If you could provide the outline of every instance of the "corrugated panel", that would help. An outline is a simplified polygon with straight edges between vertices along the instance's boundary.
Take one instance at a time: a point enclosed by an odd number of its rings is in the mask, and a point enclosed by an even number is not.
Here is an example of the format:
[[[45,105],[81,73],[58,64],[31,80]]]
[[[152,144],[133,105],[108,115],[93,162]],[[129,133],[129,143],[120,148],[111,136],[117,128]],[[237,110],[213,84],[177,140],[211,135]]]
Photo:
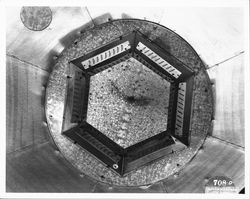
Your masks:
[[[82,106],[83,108],[83,104],[82,102],[85,96],[83,95],[86,94],[83,88],[86,84],[86,80],[85,78],[80,71],[76,71],[75,74],[74,79],[73,96],[72,114],[71,121],[73,123],[78,123],[81,119],[83,113]],[[70,95],[69,97],[71,97]]]
[[[20,61],[15,58],[9,57],[7,55],[6,76],[6,116],[7,148],[7,152],[12,152],[34,144],[45,142],[48,140],[47,133],[45,127],[42,122],[45,121],[44,108],[44,90],[42,90],[42,87],[46,82],[48,75],[48,73],[44,71],[29,64]]]
[[[95,56],[82,62],[81,62],[84,68],[87,69],[92,66],[94,66],[107,60],[131,48],[130,45],[129,41],[127,41],[114,47]]]
[[[56,154],[52,147],[49,143],[45,143],[31,150],[28,150],[9,155],[7,158],[7,163],[8,167],[6,169],[7,176],[6,179],[6,184],[7,192],[62,192],[66,193],[71,192],[91,192],[94,187],[94,183],[89,178],[85,177],[81,178],[76,170],[62,157]]]
[[[215,103],[215,117],[213,131],[212,135],[221,139],[235,144],[244,147],[245,135],[245,125],[244,112],[245,112],[244,101],[244,54],[242,54],[217,66],[208,70],[211,78],[215,79],[215,86],[214,84],[216,94]]]
[[[231,178],[237,188],[240,190],[244,187],[244,151],[234,147],[232,145],[224,143],[214,138],[207,138],[204,146],[204,150],[199,152],[191,162],[180,172],[179,176],[173,176],[163,181],[167,192],[174,193],[204,193],[204,186],[207,182],[206,179],[211,177],[218,176],[225,176]]]
[[[181,74],[181,72],[171,65],[166,61],[154,52],[149,48],[143,44],[144,43],[139,42],[136,48],[140,51],[150,59],[157,64],[171,75],[177,79]]]
[[[176,135],[181,137],[183,134],[183,125],[184,115],[185,103],[186,87],[186,83],[184,82],[180,83],[179,84],[178,95],[177,99],[177,103],[176,118],[175,129],[175,133]]]

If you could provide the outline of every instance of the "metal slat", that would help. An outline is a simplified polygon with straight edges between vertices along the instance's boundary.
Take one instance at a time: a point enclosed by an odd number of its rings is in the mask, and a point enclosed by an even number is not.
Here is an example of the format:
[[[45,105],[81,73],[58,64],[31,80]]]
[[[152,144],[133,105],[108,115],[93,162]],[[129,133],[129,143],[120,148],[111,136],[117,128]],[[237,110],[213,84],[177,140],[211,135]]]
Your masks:
[[[185,105],[186,86],[186,84],[187,83],[183,82],[179,84],[179,87],[177,101],[176,120],[175,129],[175,134],[179,136],[182,136],[183,132],[184,113]]]
[[[86,60],[82,62],[81,63],[85,69],[89,69],[88,68],[96,65],[113,57],[131,48],[129,41],[127,41],[114,47],[97,55]]]
[[[82,98],[81,100],[82,92],[82,82],[81,84],[82,79],[80,78],[81,74],[77,72],[75,74],[74,85],[73,98],[72,115],[71,122],[78,122],[80,118],[81,114],[81,108],[78,107],[81,106],[81,102]]]
[[[170,64],[149,48],[143,44],[144,43],[139,42],[136,48],[140,51],[150,59],[153,61],[166,71],[171,75],[177,79],[181,74],[181,72],[175,68]]]

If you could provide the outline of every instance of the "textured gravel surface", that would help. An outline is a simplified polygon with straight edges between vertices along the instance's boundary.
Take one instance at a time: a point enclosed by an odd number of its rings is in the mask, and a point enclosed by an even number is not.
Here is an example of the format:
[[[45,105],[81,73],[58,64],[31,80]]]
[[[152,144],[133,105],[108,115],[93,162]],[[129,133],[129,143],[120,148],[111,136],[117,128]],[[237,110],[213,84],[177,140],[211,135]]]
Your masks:
[[[81,172],[99,181],[122,186],[139,186],[153,183],[166,178],[183,168],[195,155],[199,148],[203,143],[206,136],[210,128],[211,118],[213,109],[212,104],[212,93],[209,79],[206,73],[204,65],[192,47],[175,33],[159,25],[150,22],[138,20],[118,20],[101,25],[85,31],[76,41],[76,42],[64,50],[60,57],[51,74],[49,80],[46,93],[46,115],[50,132],[56,144],[63,155],[69,162]],[[62,121],[66,88],[66,72],[69,65],[68,61],[92,51],[98,47],[103,45],[124,34],[135,29],[140,31],[196,72],[194,80],[193,103],[193,108],[191,120],[191,142],[189,147],[182,151],[168,155],[163,158],[145,166],[141,167],[122,177],[107,168],[98,160],[93,156],[61,135]],[[119,111],[131,112],[136,119],[140,114],[144,115],[145,111],[140,112],[139,107],[132,103],[126,103],[126,99],[131,93],[129,84],[134,82],[128,82],[125,77],[129,77],[131,73],[129,69],[124,78],[119,78],[105,74],[113,81],[104,80],[107,84],[110,83],[110,89],[116,90],[110,100],[118,103]],[[168,88],[167,84],[156,78],[153,80],[154,75],[149,73],[149,77],[144,77],[144,79],[150,79],[151,83],[150,86],[155,86],[155,81],[163,88]],[[145,97],[146,98],[152,95],[160,95],[161,88],[157,87],[157,89],[150,89]],[[165,110],[160,110],[154,105],[153,111],[161,114],[161,118],[165,118]],[[116,123],[122,117],[125,122],[129,117],[125,114],[121,115],[117,114]],[[96,80],[98,75],[91,80],[93,84],[98,86],[101,77]],[[93,102],[98,101],[94,87],[92,88]],[[88,117],[89,121],[92,117],[91,114],[95,115],[95,111],[90,108]],[[155,98],[149,103],[164,103],[159,99]],[[120,141],[125,146],[129,145],[130,141],[126,137],[125,141]],[[150,127],[147,131],[157,133],[156,127]],[[153,114],[145,116],[149,121],[155,117]],[[96,124],[99,128],[103,128],[105,133],[105,125]],[[161,130],[166,124],[157,127]],[[136,122],[134,122],[134,128],[141,128],[136,126]],[[101,102],[107,106],[108,102]],[[111,72],[116,70],[115,65]],[[148,70],[143,70],[143,75]],[[105,89],[101,92],[105,95]],[[150,111],[150,104],[147,109]],[[111,82],[114,83],[112,88]],[[167,98],[165,94],[161,94]],[[100,112],[105,111],[101,109]],[[97,121],[90,121],[95,123]]]
[[[170,83],[162,78],[133,58],[131,58],[126,61],[122,62],[91,77],[89,102],[88,106],[87,121],[89,123],[114,141],[118,144],[125,148],[162,132],[167,129],[168,109],[169,93]]]

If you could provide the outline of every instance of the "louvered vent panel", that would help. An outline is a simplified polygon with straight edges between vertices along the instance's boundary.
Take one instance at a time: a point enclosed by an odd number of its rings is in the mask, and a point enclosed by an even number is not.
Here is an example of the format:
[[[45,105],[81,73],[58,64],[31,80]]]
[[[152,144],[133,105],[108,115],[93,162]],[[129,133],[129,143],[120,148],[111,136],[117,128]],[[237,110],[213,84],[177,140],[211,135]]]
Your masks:
[[[140,51],[150,59],[157,64],[171,75],[177,79],[181,74],[181,72],[174,67],[165,60],[158,55],[145,45],[143,43],[139,42],[136,48]]]
[[[175,134],[179,136],[182,136],[183,134],[183,130],[184,114],[185,102],[186,88],[186,84],[187,83],[183,82],[179,84],[178,96],[177,101],[176,120],[175,127]]]
[[[80,121],[82,114],[82,110],[83,102],[82,104],[83,96],[83,91],[84,87],[85,79],[82,75],[82,72],[76,71],[75,74],[73,92],[73,97],[72,114],[71,121],[72,123],[76,123]]]

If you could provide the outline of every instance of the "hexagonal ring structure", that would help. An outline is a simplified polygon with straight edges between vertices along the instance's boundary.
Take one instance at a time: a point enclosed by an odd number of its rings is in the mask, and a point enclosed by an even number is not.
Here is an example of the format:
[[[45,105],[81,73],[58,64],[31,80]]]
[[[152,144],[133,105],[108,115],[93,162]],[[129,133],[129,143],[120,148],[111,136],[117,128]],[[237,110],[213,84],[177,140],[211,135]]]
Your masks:
[[[121,36],[109,43],[89,53],[71,61],[68,74],[67,91],[67,98],[65,108],[69,110],[69,114],[64,113],[63,134],[71,140],[92,154],[108,167],[117,173],[121,176],[139,167],[149,163],[166,155],[175,151],[181,150],[188,146],[190,141],[190,135],[189,130],[191,113],[193,82],[194,72],[187,66],[168,52],[155,44],[144,35],[138,31],[134,31],[129,34]],[[164,131],[126,148],[125,149],[87,122],[87,114],[90,84],[90,77],[114,65],[132,57],[137,60],[167,81],[171,83],[169,98],[167,130]]]

